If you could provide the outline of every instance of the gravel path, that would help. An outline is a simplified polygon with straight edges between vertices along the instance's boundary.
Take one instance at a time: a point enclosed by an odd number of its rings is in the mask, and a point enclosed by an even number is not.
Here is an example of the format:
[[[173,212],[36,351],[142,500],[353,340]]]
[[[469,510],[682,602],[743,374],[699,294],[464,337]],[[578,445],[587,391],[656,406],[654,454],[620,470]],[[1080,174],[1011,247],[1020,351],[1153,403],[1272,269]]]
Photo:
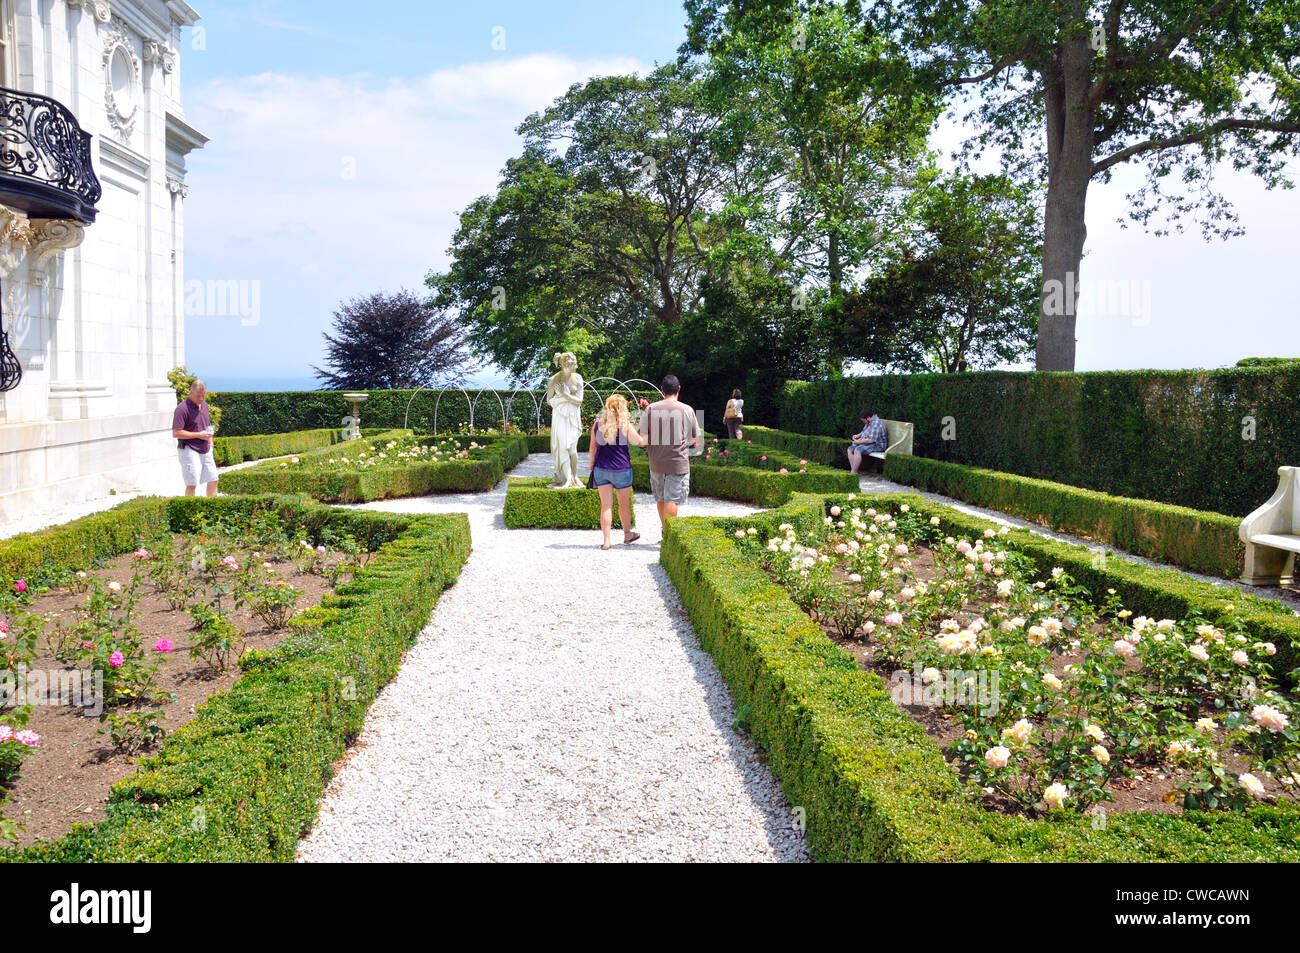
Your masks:
[[[475,548],[456,585],[443,594],[427,629],[368,713],[365,729],[326,791],[317,827],[300,843],[300,861],[806,861],[806,848],[791,828],[792,808],[754,746],[732,728],[735,706],[711,658],[700,647],[674,589],[658,563],[659,526],[652,502],[637,506],[642,542],[601,552],[598,531],[504,530],[503,484],[490,494],[383,501],[366,507],[411,512],[469,512]],[[752,507],[694,499],[683,513],[697,515],[752,512]],[[549,456],[533,455],[513,475],[550,474]]]

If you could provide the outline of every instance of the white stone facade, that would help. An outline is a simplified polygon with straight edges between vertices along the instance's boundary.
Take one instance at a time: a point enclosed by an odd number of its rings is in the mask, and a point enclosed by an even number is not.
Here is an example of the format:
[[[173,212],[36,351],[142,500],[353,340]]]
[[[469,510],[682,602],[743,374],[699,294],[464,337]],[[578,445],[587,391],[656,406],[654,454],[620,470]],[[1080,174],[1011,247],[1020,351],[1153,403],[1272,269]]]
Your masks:
[[[207,140],[184,122],[180,91],[182,28],[193,26],[199,15],[186,3],[167,0],[0,0],[0,19],[4,25],[0,86],[53,97],[71,110],[82,129],[92,134],[91,159],[103,191],[96,221],[82,228],[73,222],[32,219],[0,205],[0,276],[4,327],[23,369],[21,384],[0,396],[0,521],[118,491],[164,488],[180,480],[169,421],[176,402],[165,373],[184,361],[183,242],[186,155]]]

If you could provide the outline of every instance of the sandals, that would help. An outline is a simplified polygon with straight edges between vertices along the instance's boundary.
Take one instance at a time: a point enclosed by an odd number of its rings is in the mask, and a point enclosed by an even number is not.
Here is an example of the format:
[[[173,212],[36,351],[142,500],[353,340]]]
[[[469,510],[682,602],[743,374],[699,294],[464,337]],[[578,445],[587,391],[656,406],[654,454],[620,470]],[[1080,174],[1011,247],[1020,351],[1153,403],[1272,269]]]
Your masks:
[[[641,538],[640,534],[634,532],[627,538],[625,538],[624,543],[625,545],[629,545],[635,542]]]
[[[611,545],[607,544],[602,544],[602,546],[600,547],[602,551],[607,551],[611,549]]]

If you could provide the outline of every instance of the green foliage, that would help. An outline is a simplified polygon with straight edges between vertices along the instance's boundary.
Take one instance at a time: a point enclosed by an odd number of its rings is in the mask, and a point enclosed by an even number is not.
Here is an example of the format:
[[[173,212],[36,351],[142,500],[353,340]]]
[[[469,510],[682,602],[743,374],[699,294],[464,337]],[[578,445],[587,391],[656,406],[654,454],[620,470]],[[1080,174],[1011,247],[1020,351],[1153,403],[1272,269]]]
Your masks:
[[[1115,547],[1123,551],[1167,562],[1189,570],[1238,579],[1243,569],[1244,551],[1238,535],[1240,520],[1220,514],[1142,500],[1118,497],[1081,488],[913,456],[895,456],[887,457],[883,475],[892,480],[996,510]]]
[[[508,471],[528,454],[528,440],[522,434],[485,438],[483,446],[469,452],[469,458],[430,462],[366,466],[331,463],[330,456],[343,452],[333,447],[301,455],[297,465],[284,466],[271,461],[225,475],[222,480],[223,489],[230,494],[257,494],[276,493],[305,494],[316,500],[335,503],[355,503],[378,499],[425,495],[436,492],[484,492],[496,486]],[[376,452],[386,441],[401,436],[398,431],[367,440],[352,441],[344,445],[351,455],[367,448]]]
[[[360,406],[365,432],[409,427],[417,432],[433,433],[436,409],[438,434],[456,433],[468,429],[470,402],[476,400],[475,429],[498,428],[503,411],[512,425],[525,430],[536,430],[538,417],[534,400],[542,401],[541,426],[549,426],[550,410],[544,403],[544,392],[519,391],[513,397],[509,390],[468,390],[467,395],[458,390],[432,390],[365,391],[370,398]],[[310,392],[256,392],[223,394],[225,410],[225,436],[271,435],[320,429],[339,431],[347,408],[341,392],[314,391]],[[603,397],[608,397],[614,387],[607,381],[585,391],[582,410],[583,420],[589,423],[600,409]],[[658,401],[660,394],[652,391],[636,391],[634,396]]]
[[[803,531],[819,525],[831,502],[846,503],[848,498],[797,496],[781,509],[747,518],[674,520],[665,534],[661,559],[682,598],[704,647],[713,655],[739,706],[746,706],[748,730],[765,751],[792,804],[806,811],[808,841],[817,858],[826,861],[1271,861],[1299,859],[1300,812],[1259,806],[1242,815],[1187,813],[1180,815],[1126,814],[1110,817],[1104,830],[1094,830],[1090,818],[1072,816],[1041,822],[987,813],[962,794],[959,781],[934,742],[891,701],[886,684],[834,645],[760,568],[746,559],[729,534],[752,525],[772,536],[783,521]],[[920,516],[940,515],[947,533],[975,535],[986,523],[915,497],[857,497],[853,505],[895,507],[906,500]],[[1063,565],[1062,554],[1073,548],[1079,553],[1071,562],[1087,564],[1087,550],[1062,546],[1020,530],[1008,536],[1026,552],[1038,545],[1047,565]],[[1157,583],[1179,578],[1169,571],[1147,569],[1149,588],[1134,586],[1124,600],[1133,610],[1155,615]],[[1091,575],[1088,584],[1128,584],[1130,576]]]
[[[908,371],[957,372],[1022,362],[1034,350],[1041,290],[1041,197],[1031,188],[1021,187],[1002,176],[951,175],[935,181],[917,198],[919,226],[912,234],[904,232],[891,242],[887,261],[874,271],[861,292],[844,301],[831,324],[842,338],[846,355],[881,366]]]
[[[915,454],[1092,489],[1120,496],[1152,500],[1242,517],[1270,497],[1277,485],[1277,467],[1300,462],[1300,362],[1277,367],[1252,369],[1094,372],[1081,374],[993,372],[946,375],[924,374],[852,378],[818,382],[787,382],[776,398],[776,427],[801,434],[848,434],[859,430],[858,412],[872,406],[882,417],[915,423]],[[955,440],[943,439],[948,416],[955,426]]]
[[[504,523],[507,528],[553,528],[600,529],[600,499],[597,491],[585,489],[550,489],[551,477],[511,478],[508,485],[503,512]],[[615,520],[617,523],[617,501],[615,501]]]
[[[0,851],[0,861],[106,862],[291,862],[298,839],[310,828],[333,765],[360,730],[367,707],[396,672],[402,656],[422,630],[442,590],[455,580],[470,550],[469,520],[461,514],[416,516],[336,509],[283,498],[247,497],[144,500],[167,517],[162,526],[169,532],[192,532],[202,521],[236,523],[266,509],[277,513],[287,531],[322,541],[325,534],[350,535],[379,555],[319,606],[293,619],[294,634],[269,651],[246,654],[240,663],[245,673],[229,691],[211,698],[195,719],[170,734],[158,752],[112,789],[106,819],[95,826],[78,825],[65,837],[20,850]],[[101,521],[111,530],[117,510],[59,528],[70,540],[91,534]],[[74,553],[74,561],[57,566],[63,575],[84,559]],[[133,550],[133,541],[105,556]]]
[[[219,436],[214,439],[214,457],[218,466],[228,466],[240,463],[313,450],[331,446],[341,440],[341,428],[309,430],[282,433],[240,436]],[[367,429],[362,435],[369,435],[378,432]]]
[[[81,520],[33,533],[20,534],[0,542],[0,580],[25,578],[30,586],[39,589],[65,582],[77,569],[134,549],[138,539],[153,539],[166,528],[166,502],[157,498],[144,498],[121,504],[98,515],[94,521]]]

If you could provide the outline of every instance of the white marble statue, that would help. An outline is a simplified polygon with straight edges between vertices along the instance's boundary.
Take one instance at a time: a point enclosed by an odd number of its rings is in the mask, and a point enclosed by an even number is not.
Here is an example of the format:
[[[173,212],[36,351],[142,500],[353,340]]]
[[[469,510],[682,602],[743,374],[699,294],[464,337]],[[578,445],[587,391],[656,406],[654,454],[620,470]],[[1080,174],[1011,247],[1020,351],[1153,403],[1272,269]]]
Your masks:
[[[585,486],[578,474],[579,470],[577,444],[582,431],[581,410],[584,388],[583,378],[577,372],[577,358],[572,352],[556,353],[553,363],[561,369],[549,379],[545,396],[552,409],[550,446],[555,468],[554,488],[572,488]]]

